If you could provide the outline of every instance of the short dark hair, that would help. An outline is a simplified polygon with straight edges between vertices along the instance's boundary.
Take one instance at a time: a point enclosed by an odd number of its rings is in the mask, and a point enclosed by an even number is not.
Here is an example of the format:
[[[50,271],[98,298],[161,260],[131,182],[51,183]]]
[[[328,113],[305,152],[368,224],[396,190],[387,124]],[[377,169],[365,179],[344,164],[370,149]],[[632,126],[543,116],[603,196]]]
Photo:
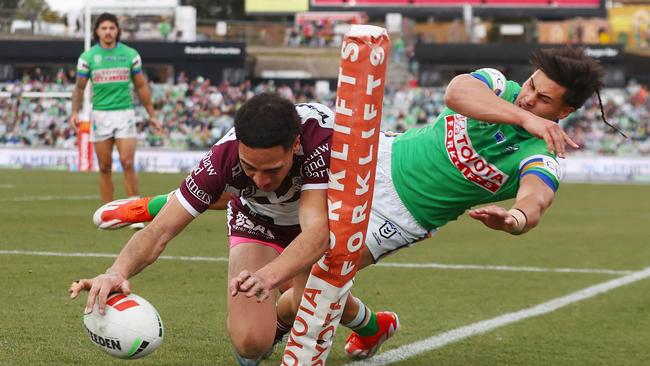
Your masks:
[[[268,148],[277,146],[281,146],[286,150],[292,147],[301,130],[301,121],[296,110],[295,105],[288,100],[273,94],[267,93],[263,93],[255,96],[242,105],[236,114],[234,124],[237,139],[245,145],[252,148]]]
[[[120,40],[121,31],[117,17],[113,14],[105,12],[99,15],[96,19],[94,24],[93,33],[93,43],[99,43],[99,37],[97,33],[97,30],[102,22],[109,21],[114,23],[118,31],[116,38],[116,42],[119,42]]]
[[[566,89],[563,99],[564,103],[578,110],[594,92],[598,92],[603,86],[603,79],[605,75],[605,70],[599,62],[588,56],[584,52],[582,48],[565,47],[559,48],[537,49],[531,54],[530,61],[535,68],[541,70],[551,79]]]

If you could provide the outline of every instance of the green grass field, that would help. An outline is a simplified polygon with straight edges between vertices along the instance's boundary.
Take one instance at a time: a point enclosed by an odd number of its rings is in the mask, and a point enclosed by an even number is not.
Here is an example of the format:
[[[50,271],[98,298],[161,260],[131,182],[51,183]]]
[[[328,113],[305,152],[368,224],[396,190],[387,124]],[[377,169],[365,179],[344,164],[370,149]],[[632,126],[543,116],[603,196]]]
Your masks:
[[[124,361],[111,358],[90,343],[82,326],[83,299],[71,301],[66,290],[73,279],[97,275],[112,263],[112,258],[36,255],[32,252],[117,254],[133,231],[98,231],[90,219],[99,203],[96,174],[43,171],[0,170],[0,282],[3,294],[0,303],[0,365],[115,365],[133,362],[142,365],[234,365],[225,325],[226,309],[226,261],[187,261],[163,258],[132,280],[133,290],[156,305],[166,326],[165,344],[151,356],[139,361]],[[638,271],[650,266],[650,185],[564,185],[539,228],[521,238],[491,231],[464,216],[441,230],[435,237],[383,261],[393,263],[425,263],[476,265],[473,269],[370,267],[358,275],[354,290],[372,309],[398,311],[403,329],[382,348],[382,353],[464,326],[534,306],[619,277],[625,274],[516,270],[525,267]],[[395,365],[650,365],[650,279],[643,279],[539,316],[528,318],[409,357],[408,349],[398,351],[406,358]],[[201,217],[169,245],[164,255],[175,256],[227,257],[224,212],[209,212]],[[141,195],[164,193],[178,186],[184,175],[141,174]],[[343,365],[348,362],[341,347],[349,331],[340,327],[327,365]],[[280,365],[279,351],[263,365]],[[121,175],[116,176],[117,197],[122,196]],[[511,266],[513,270],[496,270],[483,267],[493,265]]]

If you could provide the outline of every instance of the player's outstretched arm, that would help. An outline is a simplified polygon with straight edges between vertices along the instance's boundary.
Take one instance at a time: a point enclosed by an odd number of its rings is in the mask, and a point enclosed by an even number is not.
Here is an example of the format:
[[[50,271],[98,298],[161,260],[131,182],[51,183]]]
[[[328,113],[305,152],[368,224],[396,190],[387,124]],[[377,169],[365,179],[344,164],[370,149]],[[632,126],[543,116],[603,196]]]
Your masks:
[[[301,228],[301,232],[290,244],[280,256],[254,273],[243,271],[231,280],[229,288],[231,296],[236,296],[240,291],[248,297],[256,296],[259,302],[264,301],[270,294],[272,290],[309,268],[319,259],[323,256],[328,246],[329,238],[329,230],[327,200],[327,190],[306,190],[301,192],[299,216]]]
[[[516,125],[525,129],[534,136],[545,141],[549,152],[554,153],[563,159],[567,144],[575,148],[579,147],[564,131],[556,122],[537,116],[499,97],[485,84],[469,74],[463,74],[455,77],[447,87],[444,100],[446,106],[458,113],[473,119],[492,123]]]
[[[135,233],[127,243],[113,264],[106,272],[91,279],[84,279],[73,282],[70,287],[69,291],[72,299],[76,298],[81,291],[85,290],[89,291],[85,312],[90,313],[97,301],[99,305],[99,312],[103,315],[109,293],[120,291],[129,294],[131,289],[128,279],[141,271],[147,266],[157,260],[169,241],[184,229],[194,218],[178,201],[176,197],[172,197],[159,214],[151,223],[142,230]]]
[[[555,195],[554,191],[545,183],[540,179],[533,175],[527,175],[522,178],[515,203],[510,210],[496,205],[492,205],[475,209],[469,211],[469,216],[484,223],[484,225],[492,229],[504,231],[516,235],[522,234],[537,226],[545,210],[551,205]]]

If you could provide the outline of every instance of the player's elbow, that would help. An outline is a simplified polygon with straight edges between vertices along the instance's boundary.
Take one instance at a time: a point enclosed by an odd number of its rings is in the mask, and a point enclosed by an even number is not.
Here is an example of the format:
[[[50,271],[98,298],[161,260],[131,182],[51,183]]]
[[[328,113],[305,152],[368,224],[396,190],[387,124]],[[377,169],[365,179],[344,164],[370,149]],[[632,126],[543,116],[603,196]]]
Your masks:
[[[455,76],[451,81],[445,91],[444,100],[445,105],[449,108],[455,110],[466,96],[465,85],[468,75],[466,74]]]
[[[314,236],[315,250],[319,255],[319,256],[325,253],[329,246],[329,226],[327,220],[323,222],[318,224],[318,226],[313,229]]]

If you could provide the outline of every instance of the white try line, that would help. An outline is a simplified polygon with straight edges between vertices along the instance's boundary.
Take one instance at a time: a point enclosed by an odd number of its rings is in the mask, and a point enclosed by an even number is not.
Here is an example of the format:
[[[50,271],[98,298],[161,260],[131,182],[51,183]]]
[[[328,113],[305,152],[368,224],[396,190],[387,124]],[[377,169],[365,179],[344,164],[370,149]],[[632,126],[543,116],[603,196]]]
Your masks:
[[[487,265],[445,264],[431,263],[410,263],[380,262],[374,266],[383,267],[412,268],[431,269],[477,270],[509,271],[516,272],[576,273],[595,274],[622,275],[633,273],[635,271],[624,270],[596,269],[549,268],[535,267],[523,267],[509,266]],[[18,255],[50,256],[55,257],[87,257],[110,258],[116,258],[118,254],[102,253],[73,253],[59,252],[37,251],[11,250],[0,250],[0,255],[7,255],[11,254]],[[185,256],[168,256],[162,255],[159,259],[189,261],[224,262],[229,260],[225,257]]]
[[[90,200],[96,200],[100,198],[98,195],[87,195],[83,196],[38,196],[16,197],[8,199],[0,199],[0,202],[20,202],[43,201],[67,201]]]
[[[0,184],[0,189],[14,189],[16,186],[13,184]]]
[[[0,250],[0,255],[28,255],[37,256],[60,257],[82,257],[105,258],[116,258],[118,254],[104,253],[73,253],[59,252],[37,251],[9,250]],[[229,258],[223,257],[213,257],[191,256],[169,256],[163,255],[158,258],[161,259],[170,260],[193,261],[220,262],[227,262]]]
[[[419,354],[443,347],[451,343],[476,335],[485,333],[510,324],[549,313],[574,303],[591,298],[622,286],[646,279],[650,276],[650,267],[640,271],[577,291],[568,295],[529,308],[499,316],[448,331],[417,342],[405,345],[380,354],[367,360],[349,363],[345,366],[382,366],[405,360]]]

